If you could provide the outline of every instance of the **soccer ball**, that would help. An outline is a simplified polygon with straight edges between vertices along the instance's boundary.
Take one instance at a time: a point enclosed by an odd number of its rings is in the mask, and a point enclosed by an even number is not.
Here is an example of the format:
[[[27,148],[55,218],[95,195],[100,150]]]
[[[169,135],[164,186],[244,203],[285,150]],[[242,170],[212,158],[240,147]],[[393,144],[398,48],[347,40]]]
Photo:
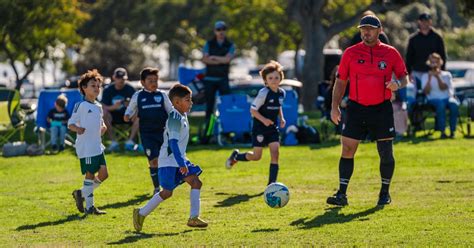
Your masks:
[[[279,208],[283,207],[288,203],[289,199],[289,192],[288,187],[281,183],[277,182],[276,183],[272,183],[268,185],[264,192],[264,199],[267,205],[273,208]]]

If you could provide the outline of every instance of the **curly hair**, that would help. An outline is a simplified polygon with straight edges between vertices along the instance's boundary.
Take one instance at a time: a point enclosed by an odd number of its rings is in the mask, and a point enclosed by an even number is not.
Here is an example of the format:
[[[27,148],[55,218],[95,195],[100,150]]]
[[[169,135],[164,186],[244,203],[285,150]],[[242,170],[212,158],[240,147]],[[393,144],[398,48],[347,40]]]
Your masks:
[[[271,60],[269,63],[265,64],[263,68],[261,69],[259,73],[263,79],[266,85],[266,77],[267,75],[276,71],[280,74],[281,81],[282,80],[284,79],[283,66],[279,63],[277,61]]]
[[[86,88],[89,81],[94,80],[102,84],[103,80],[103,78],[101,74],[99,73],[97,69],[91,69],[93,70],[88,70],[86,73],[82,74],[79,80],[79,87],[81,94],[85,95],[83,88]]]

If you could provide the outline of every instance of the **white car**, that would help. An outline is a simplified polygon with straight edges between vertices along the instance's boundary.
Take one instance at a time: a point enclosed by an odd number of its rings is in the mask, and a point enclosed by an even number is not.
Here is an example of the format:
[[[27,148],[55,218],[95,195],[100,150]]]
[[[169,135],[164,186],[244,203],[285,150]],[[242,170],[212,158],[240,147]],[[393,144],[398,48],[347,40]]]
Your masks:
[[[462,94],[468,90],[474,90],[474,62],[466,61],[448,61],[446,64],[446,70],[452,73],[453,79],[453,85],[455,89],[456,95]]]

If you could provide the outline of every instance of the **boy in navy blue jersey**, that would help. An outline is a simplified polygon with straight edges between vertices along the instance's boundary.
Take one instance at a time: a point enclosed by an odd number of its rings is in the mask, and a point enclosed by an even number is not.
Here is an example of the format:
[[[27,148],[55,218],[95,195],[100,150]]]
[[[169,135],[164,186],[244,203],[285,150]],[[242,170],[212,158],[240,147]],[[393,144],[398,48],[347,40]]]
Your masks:
[[[279,130],[277,125],[278,117],[280,122],[280,128],[284,128],[286,123],[283,114],[282,107],[286,92],[278,86],[284,77],[282,65],[275,61],[269,61],[260,72],[265,84],[264,88],[260,90],[251,107],[251,113],[254,118],[253,123],[252,136],[253,150],[245,153],[239,153],[238,149],[234,150],[226,162],[226,168],[230,169],[239,161],[257,161],[261,159],[263,147],[268,145],[270,150],[271,158],[269,177],[268,184],[276,182],[279,168],[278,162],[279,152]]]
[[[159,69],[147,67],[140,72],[141,83],[144,88],[133,95],[124,115],[124,119],[127,123],[133,118],[139,118],[139,129],[141,141],[145,154],[148,158],[150,174],[154,187],[154,193],[159,192],[160,188],[158,173],[158,159],[161,146],[163,143],[163,134],[166,122],[168,117],[168,113],[173,109],[170,101],[166,93],[158,89]]]

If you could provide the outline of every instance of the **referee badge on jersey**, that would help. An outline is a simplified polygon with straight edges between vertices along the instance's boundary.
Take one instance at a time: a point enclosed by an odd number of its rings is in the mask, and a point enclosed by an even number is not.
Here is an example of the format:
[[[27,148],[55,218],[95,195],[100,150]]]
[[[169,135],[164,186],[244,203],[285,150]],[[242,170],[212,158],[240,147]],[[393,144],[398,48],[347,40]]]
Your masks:
[[[162,99],[162,96],[160,95],[156,95],[158,96],[154,96],[154,98],[155,102],[160,103]]]
[[[381,70],[383,70],[387,68],[387,65],[385,61],[380,61],[378,64],[378,68]]]
[[[257,137],[256,138],[259,143],[262,143],[264,140],[264,136],[262,135],[257,135]]]

